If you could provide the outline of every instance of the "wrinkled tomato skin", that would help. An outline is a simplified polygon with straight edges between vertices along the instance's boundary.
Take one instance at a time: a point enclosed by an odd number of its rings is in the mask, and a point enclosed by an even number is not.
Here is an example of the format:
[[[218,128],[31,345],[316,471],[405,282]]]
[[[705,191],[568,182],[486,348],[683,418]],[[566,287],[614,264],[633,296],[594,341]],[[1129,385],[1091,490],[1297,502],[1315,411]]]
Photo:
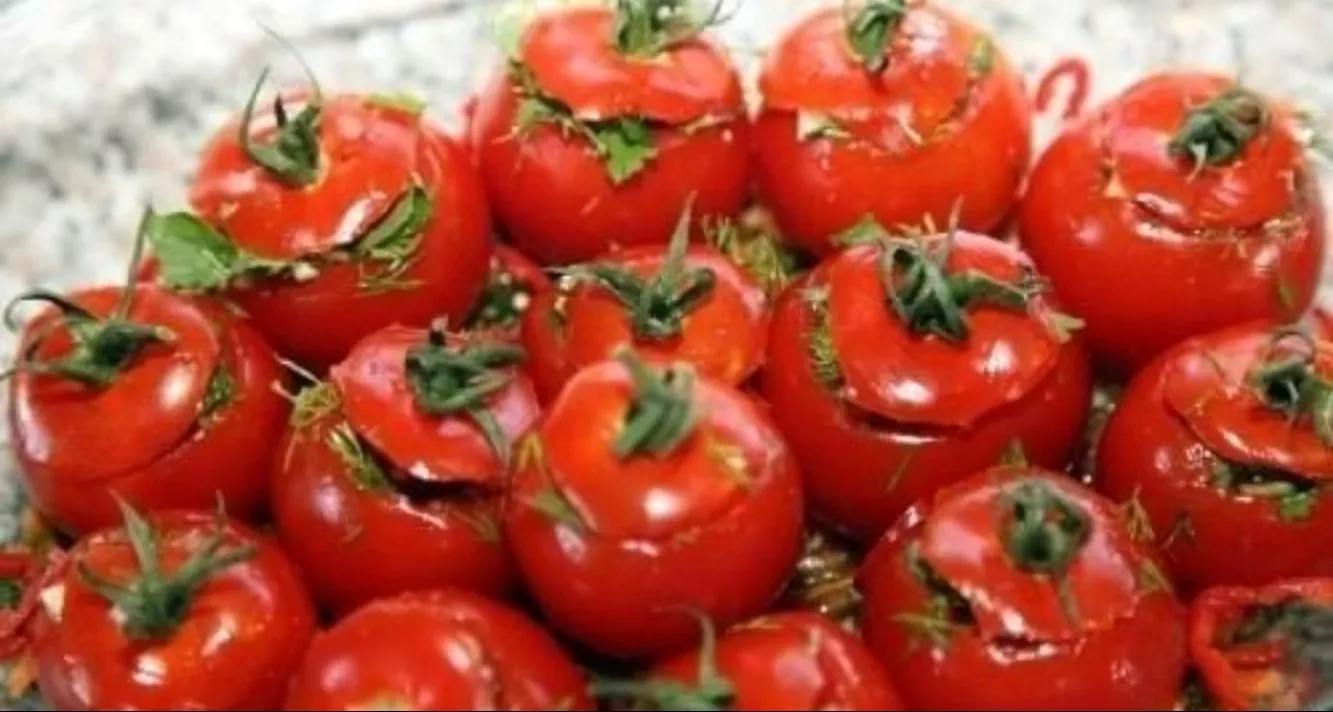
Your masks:
[[[728,708],[732,710],[899,710],[904,709],[886,673],[861,640],[828,619],[814,613],[787,612],[769,615],[728,629],[717,641],[716,664],[718,673],[732,685],[736,695]],[[685,685],[697,685],[701,663],[699,650],[661,661],[651,672],[651,678],[676,680]]]
[[[861,542],[874,542],[910,504],[942,487],[998,463],[1008,448],[1018,441],[1032,464],[1055,470],[1063,470],[1074,453],[1091,400],[1091,376],[1086,352],[1077,339],[1061,347],[1057,363],[1039,386],[1025,397],[983,417],[974,427],[938,435],[851,420],[848,410],[829,395],[812,370],[806,339],[812,325],[811,313],[800,292],[809,283],[803,279],[790,286],[780,297],[775,308],[766,367],[760,376],[760,391],[771,406],[771,413],[802,465],[805,491],[813,513],[828,525]],[[898,480],[890,490],[887,483]]]
[[[525,254],[548,266],[588,261],[612,250],[639,245],[667,243],[691,195],[696,236],[704,222],[738,215],[747,196],[749,137],[748,119],[741,116],[689,134],[672,127],[652,129],[657,154],[645,168],[618,187],[610,180],[605,165],[581,137],[564,137],[559,129],[543,123],[521,137],[513,135],[519,102],[508,79],[500,75],[481,96],[472,125],[473,147],[492,207],[510,242]]]
[[[217,325],[223,344],[222,362],[234,379],[234,399],[162,457],[141,468],[98,481],[68,481],[25,457],[25,448],[14,449],[33,507],[58,528],[74,536],[114,526],[122,520],[115,497],[120,496],[141,512],[180,509],[212,510],[220,497],[230,516],[243,521],[257,521],[267,512],[268,469],[290,406],[275,388],[285,383],[286,376],[270,346],[252,326],[223,306],[200,299],[193,302]],[[30,432],[11,401],[10,424],[14,442],[41,441],[48,436]],[[132,437],[137,421],[127,416],[124,421],[127,437]],[[91,451],[82,456],[94,461],[99,453]],[[79,443],[66,443],[57,446],[79,448]],[[153,402],[144,402],[142,408],[155,408]]]
[[[930,595],[910,569],[908,555],[926,521],[932,516],[932,503],[925,501],[905,514],[874,547],[857,575],[857,586],[864,596],[861,630],[866,643],[889,672],[908,709],[966,710],[1009,709],[1036,710],[1171,710],[1178,694],[1186,660],[1185,611],[1169,589],[1142,594],[1131,611],[1114,616],[1110,625],[1082,635],[1074,641],[1005,649],[1006,642],[988,642],[974,626],[949,631],[947,643],[941,649],[903,625],[897,616],[903,612],[928,611]],[[957,558],[983,560],[986,550],[1004,543],[975,537],[967,530],[949,544],[962,548]],[[984,583],[975,600],[1016,598],[1001,588],[1011,582]],[[980,474],[953,487],[958,492],[986,485],[987,474]],[[1108,524],[1094,518],[1093,527]]]
[[[1257,226],[1233,225],[1240,237],[1194,237],[1189,230],[1177,231],[1129,201],[1108,197],[1100,113],[1095,111],[1071,124],[1046,150],[1033,170],[1019,212],[1019,230],[1024,246],[1053,285],[1069,312],[1085,320],[1084,332],[1100,368],[1126,380],[1164,350],[1189,337],[1255,319],[1289,319],[1301,314],[1314,298],[1325,252],[1326,218],[1317,181],[1309,170],[1302,176],[1293,213],[1294,225],[1281,239],[1265,239]],[[1233,198],[1227,208],[1243,209],[1246,197]],[[1177,97],[1179,88],[1162,88]]]
[[[588,696],[585,676],[541,627],[515,610],[481,597],[452,589],[411,593],[370,603],[316,637],[292,682],[284,710],[403,709],[468,710],[477,709],[532,710],[592,710],[597,708]]]
[[[169,637],[149,642],[128,640],[121,631],[111,604],[83,584],[73,565],[65,572],[60,613],[55,617],[45,606],[36,621],[34,639],[40,691],[56,710],[153,710],[164,709],[271,710],[282,701],[290,674],[296,669],[315,630],[315,614],[296,571],[273,541],[233,521],[227,525],[223,549],[255,544],[255,556],[215,574],[196,591],[185,620]],[[175,570],[213,529],[212,513],[172,511],[149,516],[159,535],[159,549],[168,572]],[[139,573],[128,544],[104,530],[80,542],[71,555],[115,581]]]
[[[1260,585],[1276,578],[1333,574],[1333,556],[1328,555],[1326,543],[1333,538],[1333,505],[1325,495],[1319,498],[1305,520],[1283,521],[1274,502],[1258,499],[1247,500],[1225,495],[1212,486],[1211,454],[1179,417],[1165,406],[1163,392],[1167,371],[1174,358],[1191,347],[1189,341],[1161,355],[1133,379],[1113,413],[1099,445],[1095,486],[1110,498],[1123,503],[1135,498],[1148,516],[1155,538],[1175,583],[1184,591],[1195,592],[1213,585]],[[1224,340],[1230,335],[1268,327],[1262,322],[1234,327],[1203,338]]]
[[[401,277],[411,287],[370,293],[359,286],[360,276],[357,266],[343,263],[325,266],[315,278],[304,282],[260,283],[229,291],[229,296],[247,312],[278,352],[319,373],[342,358],[361,337],[393,323],[423,327],[441,315],[458,324],[467,316],[485,283],[493,247],[489,214],[482,185],[463,148],[444,134],[428,128],[420,132],[416,171],[433,198],[433,215],[423,230],[415,259]],[[249,163],[238,155],[234,129],[224,129],[206,151],[191,201],[204,216],[221,210],[200,187],[219,182],[230,171],[251,170]],[[301,228],[303,216],[288,216],[293,232]],[[344,204],[336,209],[351,211],[353,206]],[[231,236],[244,246],[244,236]]]
[[[342,422],[338,416],[328,416],[302,430],[288,429],[275,462],[272,503],[276,527],[284,547],[300,569],[318,602],[340,616],[369,601],[406,591],[451,586],[503,598],[515,582],[509,555],[500,537],[500,516],[501,494],[440,506],[418,505],[399,492],[374,492],[356,484],[345,462],[328,446],[328,432]]]

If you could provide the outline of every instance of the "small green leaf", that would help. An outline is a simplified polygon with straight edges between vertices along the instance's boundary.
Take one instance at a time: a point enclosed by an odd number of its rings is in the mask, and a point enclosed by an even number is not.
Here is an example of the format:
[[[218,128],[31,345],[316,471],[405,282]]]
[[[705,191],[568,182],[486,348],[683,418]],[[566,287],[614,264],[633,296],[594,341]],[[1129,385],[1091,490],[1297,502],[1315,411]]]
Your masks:
[[[548,485],[537,492],[528,502],[530,507],[546,516],[551,523],[560,526],[564,526],[578,532],[586,531],[587,527],[586,523],[578,512],[566,498],[552,486]]]
[[[225,366],[219,366],[215,371],[209,382],[203,399],[200,406],[199,415],[200,419],[205,419],[213,415],[232,402],[236,395],[236,385],[234,377]]]
[[[427,102],[424,98],[408,92],[394,92],[392,93],[374,93],[369,95],[365,101],[372,106],[389,110],[402,112],[415,117],[421,115],[427,107]]]
[[[359,486],[371,492],[384,492],[393,490],[393,486],[383,469],[375,459],[366,449],[349,423],[342,423],[328,433],[328,444],[340,458],[348,468],[348,476]]]
[[[1307,520],[1311,515],[1320,495],[1320,491],[1316,488],[1295,491],[1278,499],[1278,510],[1279,518],[1284,522],[1292,523]]]
[[[973,82],[977,82],[988,76],[994,67],[995,57],[995,47],[993,42],[988,36],[982,35],[977,37],[972,46],[967,60],[968,76]]]
[[[809,287],[803,291],[802,296],[810,312],[810,327],[806,335],[808,352],[812,370],[816,378],[830,394],[837,394],[843,386],[843,376],[837,350],[833,343],[828,303],[828,291],[826,287]]]
[[[17,607],[22,597],[22,587],[19,581],[12,579],[0,579],[0,610],[9,610]]]
[[[480,540],[486,543],[497,543],[501,541],[501,534],[499,526],[494,517],[488,512],[483,511],[471,512],[461,509],[451,509],[449,514],[461,520],[472,529]]]
[[[890,235],[872,214],[866,214],[855,224],[831,237],[833,244],[841,247],[848,247],[879,242]]]
[[[420,183],[414,181],[413,185],[403,192],[382,218],[353,244],[352,253],[355,258],[373,265],[362,265],[360,287],[366,291],[382,291],[416,285],[401,279],[415,259],[421,240],[422,232],[432,216],[433,206],[430,195]]]
[[[1085,321],[1077,317],[1058,311],[1051,310],[1045,316],[1045,322],[1053,337],[1058,343],[1068,343],[1072,338],[1074,333],[1083,329],[1086,325]]]
[[[163,281],[172,288],[205,291],[226,288],[240,271],[245,261],[236,245],[225,236],[197,217],[183,212],[163,215],[150,214],[146,220],[145,227],[147,238],[159,263]]]
[[[851,134],[833,119],[825,114],[807,111],[800,111],[797,115],[797,137],[799,141],[805,142],[823,139],[844,140],[851,138]]]
[[[304,389],[295,397],[289,422],[293,429],[299,432],[307,429],[317,422],[334,413],[341,407],[340,397],[330,382],[319,382]]]
[[[653,143],[653,136],[646,122],[641,119],[623,118],[592,129],[599,139],[599,153],[604,162],[612,182],[618,185],[623,184],[645,168],[651,160],[657,156],[657,150]]]

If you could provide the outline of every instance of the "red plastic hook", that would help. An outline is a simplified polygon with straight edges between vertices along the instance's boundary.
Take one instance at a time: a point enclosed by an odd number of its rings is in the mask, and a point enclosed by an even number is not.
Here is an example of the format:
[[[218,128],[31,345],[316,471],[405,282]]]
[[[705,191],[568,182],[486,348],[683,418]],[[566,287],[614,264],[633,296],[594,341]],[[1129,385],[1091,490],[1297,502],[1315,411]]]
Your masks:
[[[1039,82],[1035,98],[1036,109],[1040,113],[1045,114],[1054,98],[1056,88],[1062,80],[1067,80],[1071,86],[1068,100],[1060,118],[1067,120],[1074,118],[1081,114],[1088,97],[1091,79],[1091,71],[1086,60],[1078,57],[1068,57],[1059,61],[1044,73]]]

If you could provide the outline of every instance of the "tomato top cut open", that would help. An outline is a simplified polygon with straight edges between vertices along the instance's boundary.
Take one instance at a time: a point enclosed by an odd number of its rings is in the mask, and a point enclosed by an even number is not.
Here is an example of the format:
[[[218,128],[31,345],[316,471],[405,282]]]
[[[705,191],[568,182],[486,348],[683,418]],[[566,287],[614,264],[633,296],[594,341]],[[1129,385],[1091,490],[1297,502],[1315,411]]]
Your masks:
[[[56,375],[20,368],[13,380],[13,417],[23,436],[19,445],[23,457],[71,481],[93,481],[121,475],[152,463],[180,444],[196,426],[210,383],[221,361],[222,345],[218,329],[205,312],[185,298],[152,285],[135,285],[125,320],[139,325],[162,328],[164,340],[145,345],[107,386],[95,387]],[[60,316],[52,309],[36,316],[24,330],[19,353],[24,353],[47,331],[31,358],[39,362],[60,359],[75,346],[69,328],[54,323]],[[111,317],[125,292],[116,286],[75,293],[69,299],[98,318]]]
[[[531,72],[541,90],[567,105],[575,117],[586,122],[634,116],[677,126],[710,117],[731,117],[745,111],[739,78],[726,53],[700,36],[671,45],[653,57],[626,56],[616,47],[613,37],[615,14],[608,8],[582,7],[544,13],[533,19],[523,36],[517,57]]]

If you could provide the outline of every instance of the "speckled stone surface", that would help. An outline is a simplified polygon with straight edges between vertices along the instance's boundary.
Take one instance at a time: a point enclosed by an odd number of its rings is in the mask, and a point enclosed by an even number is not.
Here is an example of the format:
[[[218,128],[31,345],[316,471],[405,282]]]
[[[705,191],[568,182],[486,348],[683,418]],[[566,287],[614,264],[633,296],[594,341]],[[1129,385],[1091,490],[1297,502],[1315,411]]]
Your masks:
[[[0,0],[0,302],[37,283],[58,288],[121,278],[134,222],[147,201],[164,210],[181,206],[184,182],[206,134],[242,103],[257,73],[270,62],[281,80],[300,80],[293,59],[262,29],[267,26],[295,43],[327,87],[411,90],[429,99],[432,114],[447,125],[457,125],[457,106],[495,60],[494,38],[506,4],[500,0],[226,0],[132,0]],[[1059,57],[1078,54],[1094,65],[1094,97],[1105,97],[1149,70],[1175,66],[1197,66],[1239,73],[1252,85],[1305,103],[1322,115],[1333,117],[1333,0],[948,0],[948,4],[990,29],[1032,80]],[[778,31],[817,0],[744,0],[733,21],[721,33],[750,68]],[[0,512],[13,511],[18,493],[2,474],[10,469],[7,453],[0,455]],[[14,339],[0,334],[0,358],[9,361]],[[0,513],[0,541],[13,531],[13,518]]]

